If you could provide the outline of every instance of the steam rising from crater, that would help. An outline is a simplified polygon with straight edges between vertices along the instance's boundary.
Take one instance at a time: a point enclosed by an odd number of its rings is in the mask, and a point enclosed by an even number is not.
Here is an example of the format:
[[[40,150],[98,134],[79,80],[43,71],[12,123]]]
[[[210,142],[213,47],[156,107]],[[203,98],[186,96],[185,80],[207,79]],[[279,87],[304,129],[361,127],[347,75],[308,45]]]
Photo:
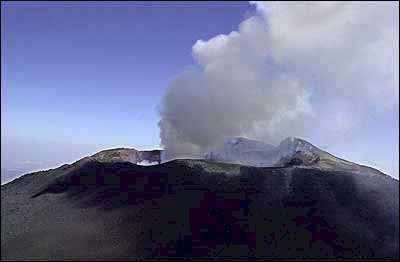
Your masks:
[[[288,136],[313,137],[315,129],[332,139],[337,135],[355,132],[354,126],[362,120],[365,106],[378,110],[398,105],[399,25],[398,20],[398,3],[392,2],[377,3],[345,2],[264,2],[254,4],[257,12],[239,25],[238,30],[226,35],[218,35],[208,40],[199,40],[194,44],[192,51],[196,66],[182,72],[168,87],[160,108],[161,119],[159,123],[161,142],[166,149],[165,158],[188,157],[200,157],[227,137],[242,136],[276,143]]]

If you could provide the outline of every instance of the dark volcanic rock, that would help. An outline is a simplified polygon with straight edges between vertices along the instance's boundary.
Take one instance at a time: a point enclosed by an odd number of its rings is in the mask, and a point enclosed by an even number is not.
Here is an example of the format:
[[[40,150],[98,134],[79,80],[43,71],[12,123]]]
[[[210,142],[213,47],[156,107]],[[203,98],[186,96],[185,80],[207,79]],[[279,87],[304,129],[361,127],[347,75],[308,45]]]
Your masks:
[[[28,174],[1,187],[1,259],[100,259],[107,260],[122,259],[179,258],[278,259],[302,258],[307,259],[339,258],[352,259],[398,259],[399,237],[399,181],[378,172],[348,171],[317,168],[313,166],[271,167],[251,167],[198,160],[177,160],[158,165],[145,167],[126,162],[100,162],[89,156],[74,164],[43,172]]]

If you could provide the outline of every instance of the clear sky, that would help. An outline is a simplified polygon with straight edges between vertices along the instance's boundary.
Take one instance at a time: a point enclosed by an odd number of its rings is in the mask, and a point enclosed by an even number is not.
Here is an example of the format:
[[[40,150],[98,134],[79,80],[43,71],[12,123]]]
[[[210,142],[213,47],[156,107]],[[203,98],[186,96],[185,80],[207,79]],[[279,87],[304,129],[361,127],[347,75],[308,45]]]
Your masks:
[[[56,164],[74,160],[84,155],[106,147],[123,146],[144,149],[159,147],[160,141],[159,136],[157,107],[168,84],[177,74],[192,63],[191,50],[193,43],[200,38],[209,38],[219,33],[230,33],[252,8],[247,2],[232,3],[228,2],[214,4],[200,3],[181,4],[172,2],[156,4],[144,2],[101,3],[63,2],[51,3],[1,2],[1,57],[2,71],[1,75],[2,147],[2,164],[14,169],[23,167],[17,163],[42,163],[47,161],[36,156],[37,151],[43,151],[42,156],[60,155],[49,161]],[[57,149],[61,146],[75,149],[73,154]]]
[[[2,169],[26,171],[52,167],[73,161],[102,149],[119,146],[147,149],[160,147],[158,108],[162,97],[173,79],[184,70],[195,64],[191,49],[198,39],[206,40],[220,34],[227,34],[236,29],[242,21],[254,14],[256,7],[246,2],[193,3],[103,2],[59,2],[55,3],[1,2],[1,109]],[[368,120],[367,128],[350,144],[327,145],[324,149],[347,159],[379,167],[398,177],[398,107],[394,106]],[[320,141],[317,136],[313,142],[318,146]]]

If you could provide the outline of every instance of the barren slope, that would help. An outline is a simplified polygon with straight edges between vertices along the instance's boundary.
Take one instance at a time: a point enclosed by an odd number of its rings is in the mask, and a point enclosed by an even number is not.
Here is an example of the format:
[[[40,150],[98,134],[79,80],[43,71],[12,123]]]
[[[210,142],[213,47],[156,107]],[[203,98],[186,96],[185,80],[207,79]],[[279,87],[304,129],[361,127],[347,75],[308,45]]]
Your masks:
[[[399,235],[399,182],[383,174],[325,170],[319,168],[302,166],[259,168],[197,160],[178,160],[154,166],[145,167],[126,162],[99,162],[91,158],[86,158],[77,163],[52,170],[26,175],[1,187],[1,253],[3,259],[132,259],[172,257],[267,258],[381,258],[398,259]]]

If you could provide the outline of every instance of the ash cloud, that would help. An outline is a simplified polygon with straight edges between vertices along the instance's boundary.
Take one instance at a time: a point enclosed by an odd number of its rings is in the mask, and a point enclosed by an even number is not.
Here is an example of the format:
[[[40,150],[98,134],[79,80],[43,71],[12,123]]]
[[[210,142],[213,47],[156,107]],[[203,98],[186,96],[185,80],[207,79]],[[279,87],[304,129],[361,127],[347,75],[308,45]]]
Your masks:
[[[260,2],[250,2],[256,6],[256,14],[242,22],[236,30],[227,35],[218,35],[208,40],[198,40],[191,49],[196,65],[177,76],[167,89],[160,108],[161,119],[159,123],[161,142],[166,150],[165,159],[184,157],[200,157],[227,137],[242,136],[276,143],[286,136],[311,137],[315,135],[309,128],[312,122],[312,129],[332,135],[349,134],[362,119],[367,106],[377,112],[398,104],[398,38],[399,34],[398,15],[398,3],[390,2],[379,3],[343,2]],[[330,106],[341,104],[333,110]]]

